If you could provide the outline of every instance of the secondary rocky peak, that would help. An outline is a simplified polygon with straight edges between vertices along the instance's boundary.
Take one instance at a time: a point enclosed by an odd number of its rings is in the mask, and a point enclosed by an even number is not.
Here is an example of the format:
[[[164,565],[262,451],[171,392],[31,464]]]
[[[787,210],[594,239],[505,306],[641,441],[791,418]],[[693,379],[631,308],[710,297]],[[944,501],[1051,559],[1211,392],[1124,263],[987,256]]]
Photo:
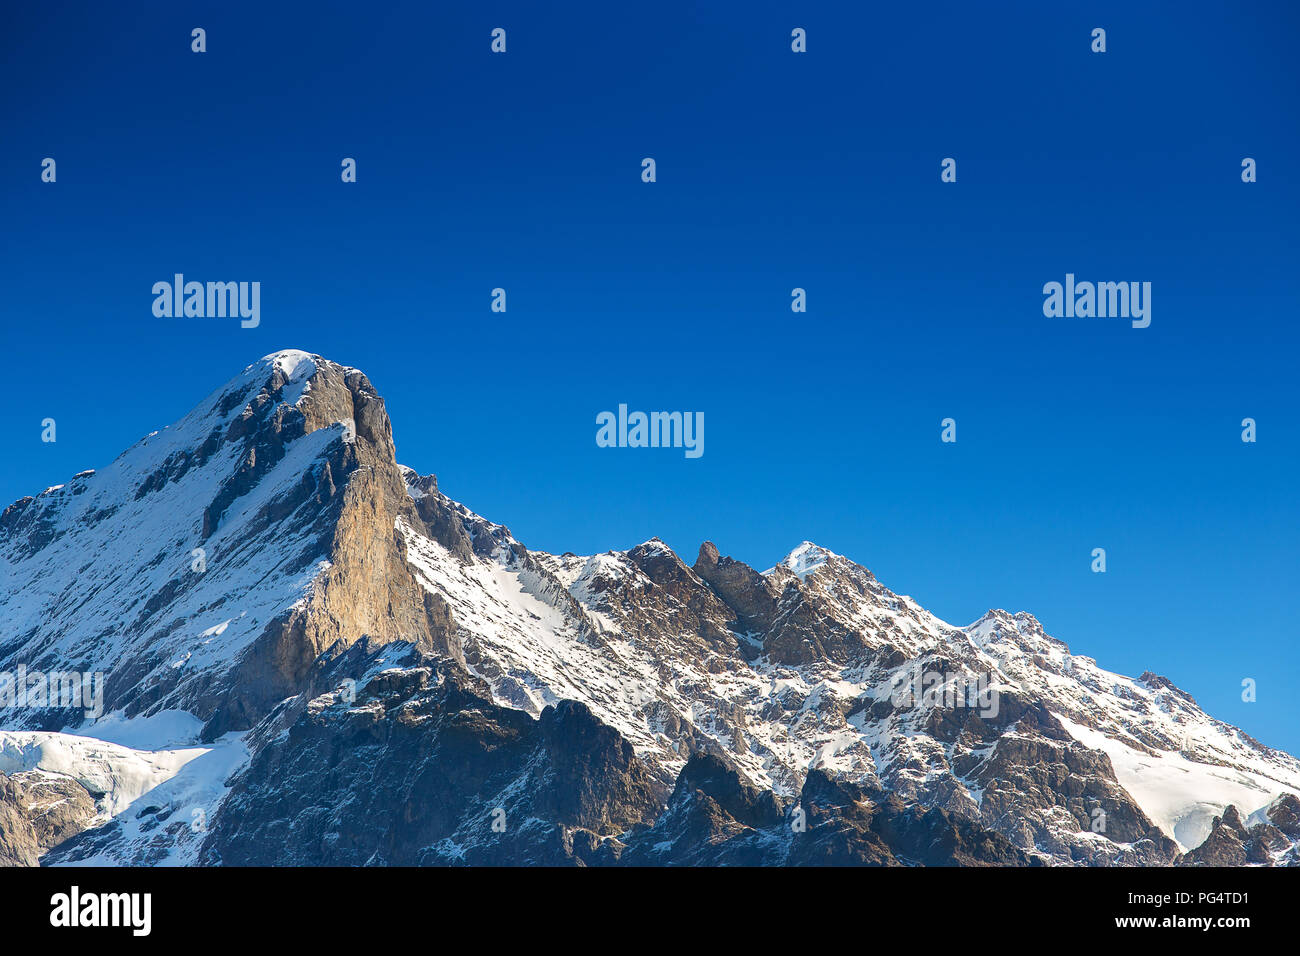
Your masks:
[[[1195,707],[1195,700],[1191,695],[1179,688],[1167,678],[1145,670],[1138,679],[1153,690],[1157,691],[1168,691]]]
[[[1026,612],[1010,613],[1001,609],[990,609],[976,621],[962,629],[976,646],[990,651],[1000,644],[1008,644],[1032,653],[1058,656],[1069,653],[1068,644],[1046,633],[1042,625],[1033,615]]]
[[[672,549],[656,537],[634,547],[627,552],[627,558],[649,576],[655,583],[663,585],[670,583],[686,583],[691,575],[689,570]]]
[[[681,559],[661,539],[653,538],[625,553],[626,560],[675,603],[671,611],[672,619],[688,633],[700,636],[711,647],[725,648],[729,652],[737,647],[735,637],[727,626],[733,616],[729,609]],[[651,600],[658,600],[653,594],[646,596]]]
[[[720,559],[720,554],[715,544],[711,541],[704,541],[700,547],[695,565],[695,568],[698,574],[702,567],[710,567],[716,565]]]
[[[777,613],[780,593],[776,585],[747,564],[719,554],[717,547],[710,541],[706,541],[701,547],[693,570],[702,580],[706,581],[728,606],[735,611],[739,623],[744,630],[756,634],[763,634],[770,628]]]

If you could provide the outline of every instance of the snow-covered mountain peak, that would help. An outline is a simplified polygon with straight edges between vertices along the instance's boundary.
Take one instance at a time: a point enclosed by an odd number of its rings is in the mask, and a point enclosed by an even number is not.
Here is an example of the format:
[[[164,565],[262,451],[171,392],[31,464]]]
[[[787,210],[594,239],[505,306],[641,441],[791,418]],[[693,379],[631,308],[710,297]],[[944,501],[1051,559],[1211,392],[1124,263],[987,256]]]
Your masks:
[[[315,373],[316,367],[315,363],[322,357],[299,349],[285,349],[264,356],[259,362],[271,365],[280,370],[291,380],[297,380]]]
[[[802,580],[806,576],[822,566],[835,555],[809,541],[804,541],[784,557],[780,563],[796,575]]]

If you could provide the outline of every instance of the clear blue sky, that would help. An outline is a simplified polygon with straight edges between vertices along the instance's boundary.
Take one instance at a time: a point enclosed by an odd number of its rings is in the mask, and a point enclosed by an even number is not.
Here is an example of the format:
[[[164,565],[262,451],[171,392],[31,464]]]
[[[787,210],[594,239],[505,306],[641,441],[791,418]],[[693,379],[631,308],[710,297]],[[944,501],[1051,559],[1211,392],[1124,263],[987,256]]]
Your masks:
[[[319,4],[290,15],[270,3],[16,5],[0,38],[0,200],[6,402],[0,496],[7,502],[106,463],[144,434],[174,420],[254,359],[283,347],[303,348],[364,369],[389,402],[400,458],[537,549],[584,552],[625,548],[658,534],[691,562],[702,539],[763,569],[805,538],[851,556],[952,623],[967,624],[990,606],[1036,613],[1049,631],[1112,670],[1166,674],[1215,714],[1273,744],[1300,753],[1295,579],[1300,560],[1297,455],[1297,12],[1293,4],[774,4]],[[1142,331],[1121,320],[1044,318],[1041,287],[1069,271],[1083,279],[1151,281],[1154,321]],[[706,454],[596,448],[595,415],[618,406],[704,411]],[[251,331],[228,319],[155,319],[150,286],[178,271],[195,280],[260,280],[263,321]],[[958,183],[940,183],[940,159],[958,159]],[[489,312],[490,289],[507,288],[508,313]],[[791,314],[790,289],[807,288],[809,312]],[[358,159],[358,183],[340,183],[342,157]],[[507,28],[508,53],[491,55],[489,32]],[[941,418],[957,419],[958,443],[939,442]],[[1244,156],[1258,160],[1259,183],[1239,181]],[[808,54],[789,51],[794,26],[808,30]],[[1244,416],[1258,420],[1258,444],[1239,441]],[[1092,548],[1107,548],[1108,573],[1090,573]],[[38,181],[43,157],[57,159],[58,183]],[[58,420],[57,444],[40,443],[42,418]],[[189,52],[194,26],[207,29],[208,53]],[[1107,29],[1108,53],[1090,52],[1090,30]],[[658,160],[658,183],[640,182],[644,156]],[[1258,702],[1240,701],[1241,678],[1258,680]]]

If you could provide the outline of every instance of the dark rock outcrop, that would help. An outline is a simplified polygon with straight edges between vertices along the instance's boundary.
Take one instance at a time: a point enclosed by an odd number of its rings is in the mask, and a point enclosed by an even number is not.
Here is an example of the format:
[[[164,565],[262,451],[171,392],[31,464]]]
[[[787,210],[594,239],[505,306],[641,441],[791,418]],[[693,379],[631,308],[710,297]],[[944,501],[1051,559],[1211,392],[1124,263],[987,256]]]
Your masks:
[[[335,694],[314,699],[289,725],[286,733],[268,742],[234,782],[234,788],[202,849],[202,862],[241,865],[543,865],[575,862],[571,849],[574,830],[590,833],[589,848],[653,817],[659,805],[652,782],[627,743],[580,704],[568,702],[546,709],[539,720],[493,704],[481,683],[450,662],[426,658],[421,666],[381,672],[362,685],[354,703]]]

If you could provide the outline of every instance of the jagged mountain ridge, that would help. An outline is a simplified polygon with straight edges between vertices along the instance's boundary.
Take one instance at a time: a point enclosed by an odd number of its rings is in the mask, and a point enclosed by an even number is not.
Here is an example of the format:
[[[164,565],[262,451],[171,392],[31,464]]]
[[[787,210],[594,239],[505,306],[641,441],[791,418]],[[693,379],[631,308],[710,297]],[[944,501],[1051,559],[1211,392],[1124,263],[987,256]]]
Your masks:
[[[431,746],[464,756],[464,725],[438,689],[456,685],[496,716],[476,726],[477,739],[541,740],[472,784],[518,795],[544,792],[535,764],[591,767],[545,734],[562,710],[569,728],[610,727],[630,749],[602,761],[590,804],[614,808],[600,815],[526,800],[537,833],[528,860],[558,862],[828,862],[1165,863],[1204,843],[1250,862],[1293,862],[1297,854],[1283,823],[1300,784],[1300,762],[1210,718],[1165,680],[1112,675],[1048,636],[1032,616],[993,611],[965,629],[949,625],[881,585],[867,569],[807,542],[762,574],[705,544],[689,566],[657,538],[627,551],[582,557],[530,551],[507,531],[441,494],[435,479],[398,466],[384,404],[363,374],[304,352],[281,352],[255,363],[176,424],[141,441],[106,469],[10,506],[0,518],[0,669],[104,666],[112,719],[131,724],[183,711],[201,725],[209,764],[232,776],[187,778],[186,768],[115,814],[75,759],[49,774],[51,743],[0,733],[0,771],[16,786],[85,784],[96,808],[80,838],[28,841],[55,861],[278,862],[240,852],[240,832],[278,833],[288,817],[253,811],[277,804],[268,765],[312,767],[310,740],[342,757],[358,712],[328,686],[352,662],[360,695],[372,694],[367,726],[396,748]],[[333,820],[339,840],[356,839],[370,851],[362,860],[316,842],[294,849],[294,862],[509,862],[508,846],[483,827],[489,796],[476,791],[459,817],[434,820],[405,847],[357,832],[357,820]],[[896,691],[924,673],[982,688],[999,704],[992,713],[953,699],[898,701]],[[9,711],[4,730],[97,732],[56,709]],[[334,788],[395,795],[392,782],[367,772]],[[187,802],[214,827],[187,835],[171,816]],[[302,772],[280,787],[307,802],[325,784]],[[415,711],[439,729],[401,736]],[[374,752],[354,766],[398,767]],[[410,813],[420,816],[420,796],[401,791]],[[205,569],[192,569],[194,548],[203,548]],[[800,808],[809,830],[791,829]],[[41,831],[67,835],[66,821]]]

